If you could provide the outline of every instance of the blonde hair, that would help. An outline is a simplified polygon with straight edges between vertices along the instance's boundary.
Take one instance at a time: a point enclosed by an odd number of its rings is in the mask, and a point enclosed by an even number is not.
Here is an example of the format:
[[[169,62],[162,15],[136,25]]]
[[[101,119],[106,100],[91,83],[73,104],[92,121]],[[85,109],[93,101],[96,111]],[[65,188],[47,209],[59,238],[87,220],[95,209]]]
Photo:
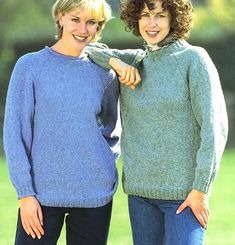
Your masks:
[[[63,28],[60,24],[58,20],[58,15],[60,12],[63,16],[66,13],[71,11],[79,7],[83,7],[89,11],[95,20],[96,19],[98,22],[98,28],[95,37],[92,41],[98,41],[100,38],[101,33],[104,28],[105,24],[111,19],[112,15],[111,7],[109,5],[105,0],[57,0],[54,4],[52,8],[52,16],[55,22],[57,30],[57,34],[56,39],[61,39],[63,32]]]

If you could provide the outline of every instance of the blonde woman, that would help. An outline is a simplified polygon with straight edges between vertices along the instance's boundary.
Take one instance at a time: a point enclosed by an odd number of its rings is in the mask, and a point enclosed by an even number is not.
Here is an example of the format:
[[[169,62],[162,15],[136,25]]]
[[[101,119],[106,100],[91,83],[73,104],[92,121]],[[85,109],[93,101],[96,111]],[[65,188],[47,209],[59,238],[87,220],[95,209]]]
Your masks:
[[[100,67],[95,64],[84,54],[83,49],[89,42],[98,40],[105,23],[111,18],[111,10],[105,0],[57,0],[53,6],[52,13],[58,29],[58,41],[51,47],[46,47],[40,51],[24,55],[17,61],[11,77],[7,96],[4,129],[4,145],[11,179],[17,193],[20,205],[15,243],[17,245],[38,244],[55,245],[58,239],[65,219],[67,244],[92,245],[105,245],[107,240],[112,206],[112,199],[117,186],[117,173],[115,163],[118,153],[114,149],[119,139],[112,134],[115,127],[117,116],[118,85],[114,72]]]

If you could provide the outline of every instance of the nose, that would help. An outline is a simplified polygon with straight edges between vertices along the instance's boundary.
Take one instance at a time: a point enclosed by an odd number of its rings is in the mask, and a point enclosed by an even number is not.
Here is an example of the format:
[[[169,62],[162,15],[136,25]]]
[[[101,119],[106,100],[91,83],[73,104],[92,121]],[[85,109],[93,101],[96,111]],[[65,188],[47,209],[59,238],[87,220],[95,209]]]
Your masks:
[[[78,27],[78,29],[79,33],[83,35],[87,34],[87,32],[88,32],[86,23],[80,23]]]
[[[149,27],[153,28],[157,26],[157,19],[153,17],[149,19]]]

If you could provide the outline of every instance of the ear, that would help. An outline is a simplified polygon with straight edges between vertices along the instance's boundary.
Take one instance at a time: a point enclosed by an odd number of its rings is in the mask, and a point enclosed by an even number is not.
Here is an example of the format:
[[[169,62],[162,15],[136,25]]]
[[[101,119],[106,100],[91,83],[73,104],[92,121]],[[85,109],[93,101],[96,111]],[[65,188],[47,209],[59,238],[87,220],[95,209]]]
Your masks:
[[[63,26],[63,15],[59,12],[57,15],[57,20],[61,27]]]

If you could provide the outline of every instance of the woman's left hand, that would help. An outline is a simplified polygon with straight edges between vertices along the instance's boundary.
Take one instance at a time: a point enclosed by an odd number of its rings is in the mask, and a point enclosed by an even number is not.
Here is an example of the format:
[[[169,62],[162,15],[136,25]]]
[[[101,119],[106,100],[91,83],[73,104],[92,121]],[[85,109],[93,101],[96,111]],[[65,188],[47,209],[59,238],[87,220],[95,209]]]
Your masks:
[[[121,61],[120,59],[111,57],[109,61],[109,64],[117,73],[119,77],[119,81],[134,90],[139,83],[141,82],[141,78],[139,72],[137,71],[139,70],[134,67],[127,64]]]
[[[188,195],[186,199],[179,207],[176,213],[177,214],[181,213],[185,208],[190,207],[192,211],[201,225],[206,229],[208,225],[209,216],[209,212],[208,195],[195,189],[193,189]]]

